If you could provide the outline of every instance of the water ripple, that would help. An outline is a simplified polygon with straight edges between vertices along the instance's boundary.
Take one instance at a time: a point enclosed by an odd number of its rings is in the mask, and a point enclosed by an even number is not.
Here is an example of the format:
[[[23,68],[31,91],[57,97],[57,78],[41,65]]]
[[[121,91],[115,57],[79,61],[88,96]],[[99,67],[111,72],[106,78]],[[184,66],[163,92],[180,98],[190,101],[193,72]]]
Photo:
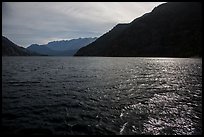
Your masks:
[[[2,122],[3,134],[44,135],[119,135],[200,135],[202,131],[202,59],[172,58],[104,58],[96,57],[90,58],[86,57],[82,58],[64,57],[2,57]]]

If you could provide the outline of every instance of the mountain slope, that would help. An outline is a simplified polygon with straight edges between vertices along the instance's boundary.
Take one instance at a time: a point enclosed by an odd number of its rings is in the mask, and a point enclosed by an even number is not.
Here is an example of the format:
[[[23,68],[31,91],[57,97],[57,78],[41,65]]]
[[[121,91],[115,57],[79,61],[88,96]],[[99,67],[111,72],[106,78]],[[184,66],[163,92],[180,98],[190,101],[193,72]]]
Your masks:
[[[31,46],[27,47],[28,50],[34,52],[41,54],[48,55],[54,55],[56,52],[53,50],[52,50],[46,46],[43,45],[33,44]]]
[[[110,31],[102,36],[92,43],[87,46],[86,46],[82,48],[78,51],[77,51],[76,55],[81,55],[81,50],[82,52],[83,55],[83,52],[85,52],[85,56],[102,56],[107,53],[106,52],[109,47],[112,43],[111,42],[118,37],[118,35],[124,31],[127,27],[129,25],[125,24],[119,24],[117,25]]]
[[[46,46],[53,50],[65,51],[66,50],[74,50],[78,49],[77,50],[91,43],[97,39],[96,37],[94,38],[82,38],[67,40],[57,41],[49,42]]]
[[[39,54],[31,52],[26,49],[15,44],[7,38],[3,36],[2,37],[2,56],[30,56],[39,55]]]
[[[81,48],[74,56],[136,56],[169,57],[183,57],[202,56],[201,32],[202,26],[202,14],[201,3],[197,2],[170,2],[168,3],[164,3],[153,9],[153,11],[144,15],[141,17],[136,19],[130,23],[125,25],[125,26],[121,32],[117,27],[113,29],[99,38],[94,42],[85,47]],[[115,37],[111,36],[106,36],[114,32]]]
[[[49,42],[49,43],[44,45],[32,44],[31,46],[27,47],[28,50],[33,51],[37,53],[48,55],[57,56],[73,56],[80,48],[85,46],[96,40],[98,38],[80,38],[78,39],[67,40],[57,41]]]

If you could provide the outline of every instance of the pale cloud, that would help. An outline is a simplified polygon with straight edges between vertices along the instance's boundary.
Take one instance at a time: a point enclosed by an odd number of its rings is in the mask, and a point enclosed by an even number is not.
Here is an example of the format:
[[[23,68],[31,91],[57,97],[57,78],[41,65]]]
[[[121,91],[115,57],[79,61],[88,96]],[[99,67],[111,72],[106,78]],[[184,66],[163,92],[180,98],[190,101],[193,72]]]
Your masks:
[[[146,13],[151,11],[154,7],[159,5],[164,2],[64,2],[2,2],[2,34],[12,40],[17,44],[26,47],[34,43],[40,44],[44,44],[52,40],[69,39],[83,37],[98,37],[102,35],[114,27],[117,23],[128,23],[136,18],[141,16]]]

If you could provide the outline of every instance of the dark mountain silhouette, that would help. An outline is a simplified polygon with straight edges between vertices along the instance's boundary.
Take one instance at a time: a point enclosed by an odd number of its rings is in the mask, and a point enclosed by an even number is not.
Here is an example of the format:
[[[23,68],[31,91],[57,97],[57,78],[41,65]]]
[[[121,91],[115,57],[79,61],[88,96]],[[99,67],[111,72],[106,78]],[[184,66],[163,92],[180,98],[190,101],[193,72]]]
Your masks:
[[[85,46],[96,40],[98,38],[78,38],[80,39],[65,40],[49,42],[49,43],[44,45],[32,44],[31,46],[27,47],[28,50],[33,51],[37,53],[48,55],[57,56],[73,56],[80,48]]]
[[[148,57],[192,57],[197,56],[202,57],[202,46],[201,42],[202,40],[201,36],[202,22],[202,4],[199,2],[169,2],[159,5],[158,7],[154,8],[152,12],[146,14],[134,20],[128,24],[120,24],[115,26],[112,30],[100,37],[94,42],[80,49],[74,56],[132,56],[141,57],[139,56]]]
[[[32,56],[39,55],[39,54],[32,52],[31,52],[26,49],[15,44],[7,38],[3,36],[2,37],[2,56]]]

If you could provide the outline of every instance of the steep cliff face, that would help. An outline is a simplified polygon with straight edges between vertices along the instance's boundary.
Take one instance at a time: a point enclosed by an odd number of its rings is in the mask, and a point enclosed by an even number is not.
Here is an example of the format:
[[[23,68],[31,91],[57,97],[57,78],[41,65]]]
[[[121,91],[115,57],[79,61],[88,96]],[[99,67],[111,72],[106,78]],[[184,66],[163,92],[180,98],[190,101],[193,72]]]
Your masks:
[[[109,32],[105,34],[99,38],[94,42],[85,47],[81,48],[74,56],[137,56],[170,57],[183,57],[202,56],[202,40],[201,36],[202,24],[202,4],[198,2],[170,2],[168,3],[164,3],[153,9],[153,11],[142,16],[136,19],[128,24],[122,25],[118,25]]]

